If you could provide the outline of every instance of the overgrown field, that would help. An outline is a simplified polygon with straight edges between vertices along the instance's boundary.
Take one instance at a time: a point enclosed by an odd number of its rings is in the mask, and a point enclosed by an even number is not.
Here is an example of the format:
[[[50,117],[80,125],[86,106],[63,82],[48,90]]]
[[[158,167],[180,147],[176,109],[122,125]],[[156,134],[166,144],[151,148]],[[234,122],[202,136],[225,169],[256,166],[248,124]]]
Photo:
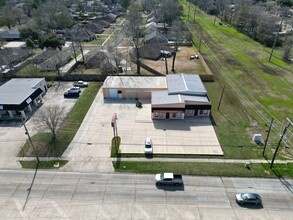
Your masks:
[[[274,126],[268,144],[267,156],[270,158],[276,147],[284,128],[288,123],[287,118],[293,119],[293,64],[282,61],[282,51],[279,49],[275,50],[270,63],[268,60],[271,48],[267,48],[235,30],[235,29],[224,24],[220,25],[218,20],[214,23],[214,18],[196,9],[195,17],[190,16],[188,21],[188,4],[186,0],[178,0],[184,8],[184,19],[193,35],[193,39],[197,47],[198,47],[201,40],[201,53],[215,76],[215,82],[205,84],[213,104],[212,114],[215,124],[215,128],[226,157],[241,158],[260,158],[263,146],[258,146],[251,141],[252,135],[258,133],[263,134],[263,140],[265,140],[271,119],[275,119]],[[281,149],[282,155],[280,158],[292,158],[293,125],[288,130]],[[218,111],[218,105],[223,88],[225,87],[223,99]],[[191,4],[191,11],[194,12],[194,6]]]

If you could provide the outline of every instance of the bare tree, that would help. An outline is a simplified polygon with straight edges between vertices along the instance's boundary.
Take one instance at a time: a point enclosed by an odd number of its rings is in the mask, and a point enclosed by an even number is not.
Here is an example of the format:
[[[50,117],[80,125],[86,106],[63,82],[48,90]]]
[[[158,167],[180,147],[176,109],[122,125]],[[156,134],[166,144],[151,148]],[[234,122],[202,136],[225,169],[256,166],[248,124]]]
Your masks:
[[[129,10],[128,13],[126,17],[127,21],[126,28],[127,26],[127,30],[126,30],[132,41],[136,56],[137,72],[137,74],[140,74],[140,62],[139,49],[141,45],[141,38],[140,40],[141,32],[142,19],[141,10],[141,6],[139,3],[135,2],[134,2],[129,6]]]
[[[191,39],[191,35],[184,23],[179,19],[178,19],[174,21],[171,27],[171,33],[172,41],[174,41],[174,47],[172,65],[172,71],[175,72],[175,61],[177,53],[179,47],[183,42],[184,41],[190,41]]]
[[[38,129],[45,131],[48,131],[52,133],[52,140],[55,140],[56,138],[56,133],[57,129],[60,125],[65,115],[65,107],[62,107],[58,105],[51,105],[49,106],[44,106],[38,110],[38,111],[34,117],[33,116],[33,120],[34,124],[38,127]]]
[[[143,0],[142,3],[143,9],[148,12],[154,11],[157,16],[156,10],[157,11],[158,6],[160,2],[159,0]]]
[[[17,18],[15,14],[14,15],[12,8],[13,10],[13,6],[10,4],[6,4],[2,9],[1,7],[0,18],[1,24],[6,26],[10,29],[15,26],[17,22]]]
[[[82,56],[82,61],[84,64],[85,60],[83,45],[83,42],[81,30],[83,28],[79,25],[76,25],[71,31],[70,33],[72,37],[72,48],[74,52],[74,55],[77,63],[76,54],[77,56],[77,51],[79,50]]]
[[[160,5],[159,12],[158,12],[160,16],[159,20],[160,19],[163,23],[164,21],[165,32],[166,30],[166,24],[171,25],[173,21],[179,17],[181,12],[179,3],[175,0],[162,0],[161,4]]]
[[[53,29],[61,29],[69,27],[73,24],[73,21],[69,12],[65,5],[62,1],[58,1],[54,2],[50,1],[46,1],[46,2],[41,4],[38,8],[38,10],[34,10],[32,14],[38,25],[42,30]]]
[[[125,12],[129,6],[131,2],[131,0],[120,0],[121,7],[124,9]]]
[[[122,55],[117,49],[117,47],[111,46],[110,45],[107,49],[107,50],[109,53],[110,54],[111,54],[116,66],[116,67],[120,64],[122,59],[121,60]]]

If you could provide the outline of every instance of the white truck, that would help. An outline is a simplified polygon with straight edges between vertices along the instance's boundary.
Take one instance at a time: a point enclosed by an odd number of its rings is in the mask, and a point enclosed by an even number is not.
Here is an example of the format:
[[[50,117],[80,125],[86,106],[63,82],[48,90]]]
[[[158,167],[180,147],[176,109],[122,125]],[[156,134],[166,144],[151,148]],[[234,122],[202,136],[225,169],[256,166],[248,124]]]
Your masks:
[[[158,173],[160,174],[156,174],[155,179],[156,184],[159,185],[178,185],[176,186],[183,184],[182,175],[175,174],[171,173]]]

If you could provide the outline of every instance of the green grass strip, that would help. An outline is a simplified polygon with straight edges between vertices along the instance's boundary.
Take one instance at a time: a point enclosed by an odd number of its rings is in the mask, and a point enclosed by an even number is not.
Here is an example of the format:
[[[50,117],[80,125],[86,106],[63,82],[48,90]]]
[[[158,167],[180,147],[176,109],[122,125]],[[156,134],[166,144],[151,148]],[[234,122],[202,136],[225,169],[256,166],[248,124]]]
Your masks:
[[[50,133],[38,133],[32,137],[33,142],[36,147],[36,150],[39,157],[60,157],[66,149],[74,137],[82,122],[89,109],[99,90],[100,86],[96,83],[91,83],[88,88],[84,91],[75,104],[56,133],[56,140],[52,142],[52,138]],[[35,155],[27,143],[22,147],[21,152],[17,155],[23,157],[27,156],[34,157]]]
[[[38,169],[57,169],[65,165],[68,161],[69,160],[51,160],[47,161],[40,161],[39,164],[36,162],[38,161],[20,161],[22,168],[29,169],[35,169],[37,166],[38,165]],[[60,166],[56,167],[57,163]]]
[[[269,164],[253,163],[250,165],[250,169],[246,168],[244,163],[216,163],[194,162],[186,163],[188,162],[136,162],[118,161],[113,163],[116,172],[125,172],[146,173],[150,173],[171,172],[186,175],[218,176],[245,177],[288,177],[293,178],[293,173],[292,171],[293,167],[293,163],[285,164],[274,164],[273,170],[269,168]]]

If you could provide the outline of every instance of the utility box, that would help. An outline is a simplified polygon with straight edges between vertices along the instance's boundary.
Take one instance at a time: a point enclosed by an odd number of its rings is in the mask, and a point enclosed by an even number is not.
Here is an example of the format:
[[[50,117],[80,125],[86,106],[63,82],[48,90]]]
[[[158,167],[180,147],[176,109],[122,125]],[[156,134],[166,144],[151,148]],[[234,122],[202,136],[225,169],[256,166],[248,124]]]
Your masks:
[[[262,135],[260,134],[254,134],[252,140],[256,143],[261,143],[262,139]]]

